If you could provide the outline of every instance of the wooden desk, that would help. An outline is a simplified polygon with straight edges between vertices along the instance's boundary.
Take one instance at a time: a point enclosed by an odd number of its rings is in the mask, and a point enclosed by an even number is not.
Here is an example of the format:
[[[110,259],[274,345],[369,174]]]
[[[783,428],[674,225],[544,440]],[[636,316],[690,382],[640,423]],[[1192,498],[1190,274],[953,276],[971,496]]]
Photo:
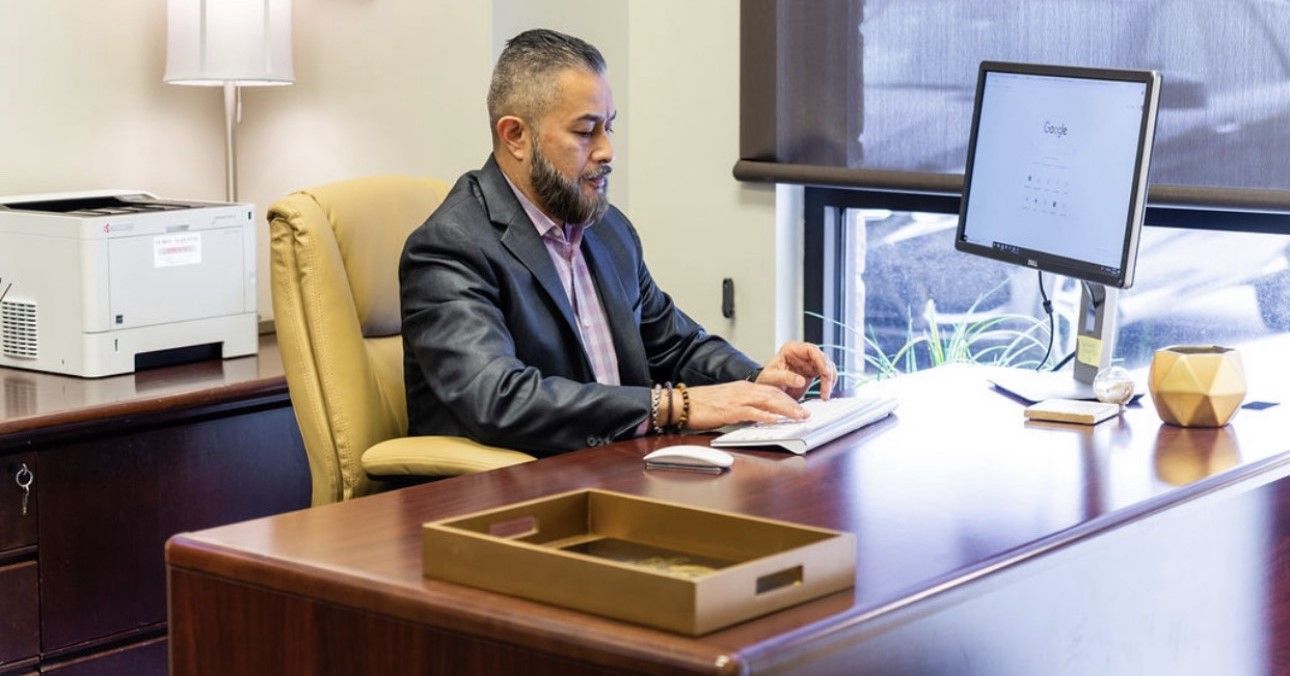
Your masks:
[[[178,674],[327,673],[722,673],[794,671],[812,673],[1240,673],[1279,663],[1290,639],[1285,630],[1290,522],[1278,508],[1290,500],[1290,433],[1290,405],[1240,413],[1231,426],[1213,431],[1164,427],[1149,405],[1095,427],[1023,423],[1020,405],[993,390],[970,368],[951,367],[890,382],[903,401],[897,415],[802,457],[764,452],[739,452],[732,471],[720,476],[644,470],[640,456],[664,444],[705,441],[706,436],[647,438],[313,509],[174,537],[168,545],[172,670]],[[858,535],[856,588],[695,639],[421,577],[420,523],[587,485],[848,531]]]
[[[258,356],[202,362],[95,380],[0,368],[0,673],[46,671],[62,674],[166,672],[164,541],[172,534],[309,506],[310,492],[308,466],[290,405],[275,340],[265,337]],[[15,475],[23,464],[35,474],[25,516]]]

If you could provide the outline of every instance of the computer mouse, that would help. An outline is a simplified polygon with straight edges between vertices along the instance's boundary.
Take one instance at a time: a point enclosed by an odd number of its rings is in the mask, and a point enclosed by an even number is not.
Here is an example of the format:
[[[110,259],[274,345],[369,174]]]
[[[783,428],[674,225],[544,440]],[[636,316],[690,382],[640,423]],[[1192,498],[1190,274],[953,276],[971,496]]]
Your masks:
[[[656,450],[643,457],[648,465],[676,466],[690,468],[707,468],[720,470],[731,466],[734,459],[732,455],[720,450],[698,445],[673,445]]]

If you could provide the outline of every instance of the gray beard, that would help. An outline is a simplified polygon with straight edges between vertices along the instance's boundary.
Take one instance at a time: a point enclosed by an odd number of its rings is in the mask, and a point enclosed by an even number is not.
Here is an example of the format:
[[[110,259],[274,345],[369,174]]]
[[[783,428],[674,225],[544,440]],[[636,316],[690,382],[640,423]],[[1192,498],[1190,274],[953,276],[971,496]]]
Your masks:
[[[566,224],[589,224],[599,220],[606,212],[609,205],[606,194],[608,183],[607,179],[600,189],[590,198],[584,197],[581,192],[578,180],[569,180],[558,172],[543,155],[535,140],[532,151],[532,161],[530,173],[530,180],[536,195],[546,213],[555,220],[562,221]],[[601,175],[607,176],[611,169],[607,165],[600,170]]]

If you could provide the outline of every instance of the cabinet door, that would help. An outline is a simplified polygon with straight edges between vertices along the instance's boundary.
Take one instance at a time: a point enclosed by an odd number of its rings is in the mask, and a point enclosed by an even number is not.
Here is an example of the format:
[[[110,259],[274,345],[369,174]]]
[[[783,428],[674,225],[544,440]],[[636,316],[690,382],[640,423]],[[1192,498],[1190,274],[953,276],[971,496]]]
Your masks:
[[[310,486],[307,462],[292,410],[287,406],[60,445],[38,451],[42,486],[40,532],[42,649],[47,652],[166,621],[164,543],[171,535],[309,506]]]
[[[36,455],[31,453],[0,455],[0,551],[18,547],[36,544],[37,532],[36,503],[35,494],[38,487],[36,480]],[[18,478],[30,479],[30,495],[26,496],[27,512],[23,513],[24,492],[18,484]],[[25,466],[30,475],[19,476]]]
[[[33,560],[0,567],[0,596],[4,597],[0,605],[0,671],[8,664],[35,657],[39,650],[38,620],[37,565]]]

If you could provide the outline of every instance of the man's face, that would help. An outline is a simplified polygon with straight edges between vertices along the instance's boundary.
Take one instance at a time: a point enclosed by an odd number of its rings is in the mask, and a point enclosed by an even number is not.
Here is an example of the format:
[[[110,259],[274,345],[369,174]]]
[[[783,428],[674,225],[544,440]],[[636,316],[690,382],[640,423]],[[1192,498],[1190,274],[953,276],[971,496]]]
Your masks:
[[[567,223],[589,223],[599,219],[608,207],[606,194],[613,153],[610,137],[616,113],[609,85],[601,75],[584,69],[568,69],[558,77],[554,103],[536,125],[530,161],[530,179],[540,207],[552,218]]]

